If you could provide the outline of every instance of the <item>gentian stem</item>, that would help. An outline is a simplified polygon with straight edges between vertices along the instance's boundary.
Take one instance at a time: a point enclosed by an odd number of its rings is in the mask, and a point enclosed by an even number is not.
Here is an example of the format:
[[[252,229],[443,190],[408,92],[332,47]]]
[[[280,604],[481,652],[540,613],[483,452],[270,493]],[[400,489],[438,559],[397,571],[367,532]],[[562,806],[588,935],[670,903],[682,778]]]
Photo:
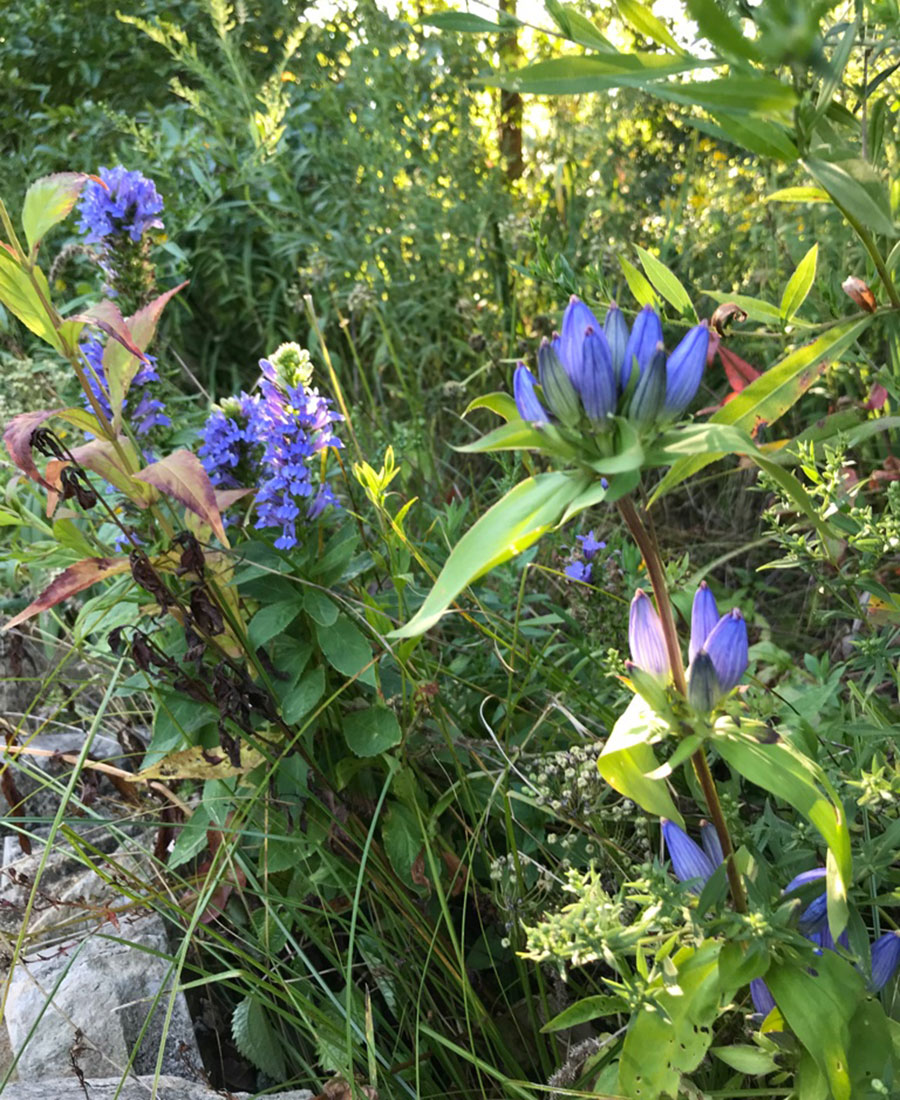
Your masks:
[[[664,635],[675,687],[682,696],[687,697],[687,686],[681,651],[662,561],[655,541],[643,523],[631,497],[627,496],[618,501],[619,511],[643,557],[651,582]],[[747,911],[746,893],[734,860],[734,851],[716,787],[704,750],[702,746],[692,755],[692,764],[706,802],[709,814],[720,842],[726,867],[734,908],[742,913]]]

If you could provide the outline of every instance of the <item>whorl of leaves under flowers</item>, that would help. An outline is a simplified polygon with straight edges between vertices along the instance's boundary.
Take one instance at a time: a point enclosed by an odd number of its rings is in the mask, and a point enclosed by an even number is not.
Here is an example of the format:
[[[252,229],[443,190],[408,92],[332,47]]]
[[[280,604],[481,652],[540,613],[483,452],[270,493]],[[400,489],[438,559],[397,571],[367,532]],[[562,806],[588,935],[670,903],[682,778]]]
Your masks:
[[[230,398],[211,414],[201,432],[202,443],[198,453],[213,484],[222,489],[256,485],[257,529],[281,528],[275,547],[289,550],[299,542],[298,525],[316,518],[329,504],[338,504],[328,483],[314,484],[309,461],[326,446],[341,447],[341,442],[334,434],[333,425],[344,418],[330,408],[330,401],[309,385],[308,355],[294,345],[285,345],[269,359],[260,360],[262,375],[259,394]]]

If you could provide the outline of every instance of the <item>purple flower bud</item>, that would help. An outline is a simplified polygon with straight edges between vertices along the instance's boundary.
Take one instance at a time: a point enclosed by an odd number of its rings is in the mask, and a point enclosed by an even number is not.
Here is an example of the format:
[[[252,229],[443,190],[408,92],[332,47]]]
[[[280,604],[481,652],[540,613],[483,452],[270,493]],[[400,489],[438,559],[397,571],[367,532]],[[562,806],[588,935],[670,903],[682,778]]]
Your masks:
[[[871,952],[872,972],[870,988],[874,993],[881,990],[892,977],[900,963],[900,931],[890,931],[879,938],[872,946]]]
[[[596,332],[601,328],[593,313],[577,296],[573,295],[563,315],[561,334],[559,340],[559,347],[555,349],[576,389],[581,390],[584,365],[584,345],[586,332],[589,328]]]
[[[827,895],[823,893],[814,899],[807,907],[801,915],[798,922],[798,927],[803,933],[811,938],[811,934],[817,933],[827,926]]]
[[[761,978],[757,978],[750,981],[750,990],[751,998],[755,1011],[759,1014],[765,1017],[776,1007],[774,999],[765,981]]]
[[[693,599],[691,625],[691,635],[689,649],[689,661],[693,662],[696,656],[719,621],[719,615],[714,597],[706,582],[702,580]]]
[[[818,867],[801,873],[795,876],[782,891],[784,895],[788,894],[825,877],[827,873],[826,868],[822,867]]]
[[[641,375],[647,369],[658,345],[662,343],[663,338],[661,320],[649,304],[639,312],[632,327],[624,352],[620,381],[620,391],[624,392],[628,385],[634,368],[633,363],[636,358]]]
[[[583,339],[581,376],[578,385],[584,409],[590,419],[596,421],[603,419],[615,410],[617,397],[615,377],[612,365],[611,353],[604,332],[589,328]]]
[[[651,424],[663,409],[665,397],[666,379],[665,353],[662,344],[659,343],[647,366],[642,372],[633,395],[629,411],[629,419],[641,426]]]
[[[705,651],[701,650],[691,663],[687,673],[688,689],[688,700],[692,708],[699,714],[709,714],[721,696],[718,679],[711,659]]]
[[[668,680],[670,673],[670,665],[661,623],[657,612],[644,590],[638,589],[631,603],[628,636],[631,655],[635,664],[644,671],[662,679]]]
[[[535,391],[536,381],[532,373],[521,361],[517,366],[514,376],[513,387],[515,400],[518,412],[522,419],[531,422],[539,422],[548,423],[550,418],[537,396]]]
[[[625,361],[625,351],[629,336],[628,325],[621,311],[615,301],[611,301],[604,323],[604,331],[610,348],[613,368],[617,384],[621,393],[626,387],[628,381],[621,383],[622,368]]]
[[[707,638],[704,648],[711,658],[722,693],[727,694],[737,685],[746,670],[748,663],[748,639],[746,625],[740,610],[734,609],[722,617]]]
[[[700,895],[705,884],[715,871],[715,866],[707,854],[679,827],[666,819],[662,819],[662,829],[665,842],[677,878],[688,885],[691,892]]]
[[[679,414],[689,405],[698,391],[706,364],[706,358],[709,341],[709,329],[705,321],[690,330],[676,347],[669,358],[667,368],[667,385],[665,401],[665,409],[668,413]]]
[[[581,419],[581,407],[577,392],[557,353],[553,349],[549,341],[544,339],[540,347],[538,355],[539,376],[544,397],[548,404],[552,413],[566,426],[574,426]]]
[[[724,862],[724,855],[719,837],[714,825],[705,820],[700,822],[701,838],[701,844],[704,850],[714,865],[717,866]]]

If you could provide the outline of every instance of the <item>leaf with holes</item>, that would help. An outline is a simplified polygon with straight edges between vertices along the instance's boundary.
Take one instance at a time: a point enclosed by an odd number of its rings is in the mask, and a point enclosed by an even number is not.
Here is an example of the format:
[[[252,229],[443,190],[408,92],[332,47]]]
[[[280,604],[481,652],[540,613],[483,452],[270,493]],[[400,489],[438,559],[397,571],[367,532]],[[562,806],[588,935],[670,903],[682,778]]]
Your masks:
[[[40,242],[49,230],[68,216],[78,199],[85,184],[90,177],[84,173],[64,172],[50,175],[34,181],[26,192],[22,212],[22,221],[29,249],[33,257]]]
[[[197,456],[187,449],[179,449],[163,459],[149,465],[133,476],[138,479],[152,485],[162,493],[178,500],[210,527],[224,547],[228,548],[229,544],[216,501],[214,489],[205,470]]]
[[[130,567],[128,558],[88,558],[71,565],[53,579],[49,586],[30,604],[6,623],[1,630],[6,631],[18,625],[22,622],[108,577],[128,571]]]

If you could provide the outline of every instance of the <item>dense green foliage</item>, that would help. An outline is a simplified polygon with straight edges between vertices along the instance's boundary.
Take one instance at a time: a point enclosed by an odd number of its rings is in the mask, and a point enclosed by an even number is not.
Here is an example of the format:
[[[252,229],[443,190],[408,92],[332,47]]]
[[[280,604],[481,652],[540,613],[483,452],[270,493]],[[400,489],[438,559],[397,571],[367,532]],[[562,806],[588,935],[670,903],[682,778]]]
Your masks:
[[[47,418],[14,422],[1,516],[4,602],[17,644],[37,670],[16,725],[20,745],[46,720],[124,729],[165,890],[130,884],[136,905],[151,905],[178,930],[177,976],[197,988],[259,1088],[291,1082],[318,1090],[334,1074],[390,1097],[559,1095],[872,1098],[897,1090],[898,980],[869,995],[869,943],[897,928],[897,627],[899,302],[893,279],[897,215],[893,50],[900,28],[887,4],[847,11],[821,4],[685,2],[700,41],[630,0],[610,11],[548,2],[544,32],[445,11],[388,14],[366,0],[323,19],[299,3],[153,2],[132,13],[102,0],[4,6],[0,191],[10,216],[0,261],[0,354],[4,421],[43,408]],[[631,321],[644,304],[660,309],[667,348],[723,302],[741,307],[718,315],[692,427],[641,423],[626,392],[613,429],[528,426],[509,397],[513,366],[553,332],[572,292],[601,314],[615,298]],[[264,490],[271,428],[246,420],[260,392],[290,427],[288,443],[313,437],[282,374],[274,399],[256,365],[287,340],[310,348],[315,383],[347,418],[334,426],[343,448],[305,453],[309,476],[334,490],[343,508],[296,520],[297,546],[257,520],[261,496],[217,497],[194,456],[211,404],[251,391],[233,422],[248,431],[234,485]],[[628,665],[628,602],[642,585],[686,636],[694,590],[703,578],[750,626],[749,683],[702,714],[675,684],[662,690]],[[33,179],[117,164],[152,177],[164,201],[164,231],[92,247],[52,203],[87,186],[72,176],[19,215]],[[738,855],[694,896],[665,869],[659,816],[697,828],[718,809]],[[120,304],[129,264],[138,306],[190,280],[165,307],[152,348],[159,379],[139,386],[163,400],[172,420],[141,440],[134,405],[153,325],[85,311],[112,287]],[[795,874],[826,863],[829,918],[850,946],[818,956],[781,891]],[[62,843],[68,813],[121,829],[73,787],[52,823],[18,808],[16,828]],[[104,408],[75,327],[99,320],[106,339]],[[755,1018],[746,983],[765,974],[780,1008]],[[577,537],[591,528],[604,540],[585,584],[564,571],[590,555]],[[39,260],[53,304],[28,299]],[[79,485],[46,505],[72,459]],[[521,124],[524,174],[503,155]],[[102,585],[81,569],[104,557]]]

